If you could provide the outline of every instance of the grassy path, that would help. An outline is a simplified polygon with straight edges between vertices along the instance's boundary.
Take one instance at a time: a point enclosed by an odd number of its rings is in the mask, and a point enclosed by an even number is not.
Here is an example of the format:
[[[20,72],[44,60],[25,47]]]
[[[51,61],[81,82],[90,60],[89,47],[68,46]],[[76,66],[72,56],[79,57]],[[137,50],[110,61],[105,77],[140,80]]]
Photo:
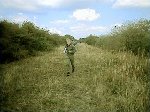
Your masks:
[[[147,80],[146,75],[147,59],[139,59],[136,57],[126,53],[113,53],[109,52],[84,44],[77,44],[77,51],[78,51],[75,55],[75,72],[71,76],[67,77],[66,74],[66,57],[63,51],[63,47],[58,48],[53,52],[44,54],[41,56],[29,58],[21,61],[5,65],[5,69],[4,73],[5,77],[5,84],[6,92],[8,98],[7,102],[2,105],[3,109],[8,111],[17,112],[81,112],[145,112],[146,106],[148,102]]]

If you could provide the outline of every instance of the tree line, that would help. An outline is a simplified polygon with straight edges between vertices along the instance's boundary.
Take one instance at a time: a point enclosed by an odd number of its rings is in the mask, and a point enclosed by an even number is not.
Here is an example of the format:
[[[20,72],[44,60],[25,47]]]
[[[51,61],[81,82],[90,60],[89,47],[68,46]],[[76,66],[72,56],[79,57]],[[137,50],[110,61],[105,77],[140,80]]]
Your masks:
[[[36,55],[38,51],[50,51],[59,46],[65,44],[65,38],[69,37],[67,36],[73,37],[69,35],[61,36],[58,34],[53,34],[51,33],[47,30],[46,29],[37,27],[35,24],[29,21],[26,21],[21,24],[19,24],[7,21],[8,20],[4,20],[0,21],[0,63],[6,63],[25,58],[30,56],[34,56]]]
[[[134,53],[135,55],[139,55],[150,56],[150,20],[142,19],[135,21],[129,21],[125,23],[120,26],[115,26],[109,34],[105,35],[97,36],[93,35],[89,35],[89,36],[85,38],[81,38],[80,41],[84,42],[90,45],[94,45],[95,46],[100,47],[103,49],[109,50],[112,51],[127,51]]]

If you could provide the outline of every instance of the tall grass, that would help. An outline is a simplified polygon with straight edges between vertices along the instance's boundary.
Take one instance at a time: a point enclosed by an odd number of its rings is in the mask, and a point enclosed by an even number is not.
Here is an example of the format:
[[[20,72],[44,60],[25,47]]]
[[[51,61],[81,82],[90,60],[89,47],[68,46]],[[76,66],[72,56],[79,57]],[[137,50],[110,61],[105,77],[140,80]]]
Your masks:
[[[66,64],[67,58],[63,52],[63,47],[58,48],[51,53],[46,53],[40,56],[33,57],[16,62],[11,63],[3,66],[5,79],[4,80],[5,88],[3,92],[7,95],[7,100],[1,104],[2,110],[15,112],[13,111],[24,112],[76,112],[144,112],[148,112],[149,102],[149,73],[148,69],[149,59],[142,57],[134,56],[133,54],[127,53],[122,52],[114,53],[84,44],[77,44],[77,52],[75,55],[75,72],[68,77],[66,75]]]

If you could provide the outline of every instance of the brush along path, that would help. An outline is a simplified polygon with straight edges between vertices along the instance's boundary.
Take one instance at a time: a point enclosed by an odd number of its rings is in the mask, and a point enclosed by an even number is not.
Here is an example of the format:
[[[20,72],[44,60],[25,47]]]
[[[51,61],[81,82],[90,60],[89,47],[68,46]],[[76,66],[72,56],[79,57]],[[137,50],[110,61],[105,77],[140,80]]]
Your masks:
[[[141,79],[141,75],[145,76],[144,75],[144,69],[142,69],[146,66],[146,59],[139,59],[136,57],[126,53],[113,53],[102,50],[101,49],[84,44],[77,44],[77,51],[75,55],[75,72],[68,77],[66,75],[66,64],[67,58],[63,52],[63,46],[50,53],[46,53],[41,56],[29,58],[21,61],[5,65],[5,69],[4,73],[5,77],[5,87],[7,91],[8,95],[8,100],[3,107],[5,110],[9,110],[27,112],[64,112],[138,112],[145,111],[145,106],[147,103],[148,98],[148,94],[146,90],[146,78]]]

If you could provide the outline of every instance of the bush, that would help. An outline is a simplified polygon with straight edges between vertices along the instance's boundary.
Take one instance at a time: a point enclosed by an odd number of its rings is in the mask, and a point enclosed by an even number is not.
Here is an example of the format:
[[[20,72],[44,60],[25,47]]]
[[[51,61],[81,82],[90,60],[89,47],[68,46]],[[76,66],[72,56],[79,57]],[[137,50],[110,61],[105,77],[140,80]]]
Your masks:
[[[122,38],[124,45],[127,51],[131,51],[135,54],[138,55],[136,54],[140,55],[145,54],[147,55],[149,53],[150,47],[150,42],[149,44],[150,36],[150,21],[146,20],[140,20],[137,22],[128,23],[128,24],[123,26],[118,30],[120,31],[118,35],[121,39]]]
[[[9,62],[16,60],[19,60],[28,56],[33,55],[38,51],[48,51],[52,50],[56,47],[60,45],[65,43],[65,38],[60,36],[57,34],[50,34],[48,30],[42,29],[41,29],[33,24],[33,23],[27,21],[25,22],[21,25],[14,23],[9,22],[5,20],[0,22],[0,63]]]
[[[93,36],[91,35],[84,39],[84,43],[85,41],[87,44],[96,46],[100,47],[104,49],[110,50],[121,51],[129,51],[135,54],[136,55],[142,55],[149,56],[150,54],[150,20],[142,20],[144,19],[134,22],[130,22],[126,23],[123,25],[122,26],[113,28],[110,34],[101,36]]]

